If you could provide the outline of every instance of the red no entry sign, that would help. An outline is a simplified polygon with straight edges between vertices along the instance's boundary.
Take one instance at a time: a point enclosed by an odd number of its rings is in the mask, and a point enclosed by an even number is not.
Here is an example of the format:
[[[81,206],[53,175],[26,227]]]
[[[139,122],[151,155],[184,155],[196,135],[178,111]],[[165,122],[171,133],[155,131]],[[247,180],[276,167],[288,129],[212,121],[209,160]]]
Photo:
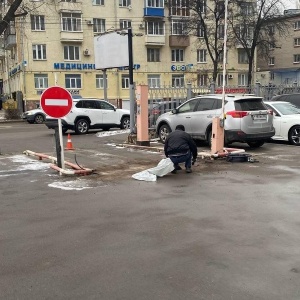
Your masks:
[[[65,89],[61,87],[55,86],[47,89],[42,93],[40,101],[40,104],[45,113],[50,116],[55,118],[59,118],[63,117],[69,113],[72,107],[72,97],[68,90]]]

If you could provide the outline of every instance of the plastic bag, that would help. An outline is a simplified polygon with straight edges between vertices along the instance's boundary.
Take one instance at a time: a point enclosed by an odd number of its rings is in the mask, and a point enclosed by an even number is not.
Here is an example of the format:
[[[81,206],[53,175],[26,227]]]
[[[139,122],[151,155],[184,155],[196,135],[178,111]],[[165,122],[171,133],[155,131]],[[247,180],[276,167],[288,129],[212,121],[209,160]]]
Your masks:
[[[139,180],[148,181],[156,181],[157,177],[161,177],[169,173],[174,170],[174,166],[173,163],[170,158],[165,158],[167,159],[162,159],[158,164],[157,166],[146,170],[132,175],[132,178]]]
[[[146,170],[141,172],[131,175],[133,176],[131,177],[137,180],[146,181],[152,181],[152,182],[157,180],[157,176],[153,174],[152,174]]]
[[[157,166],[153,168],[147,169],[147,171],[159,177],[161,177],[169,173],[174,170],[174,165],[170,158],[165,158],[160,161]]]

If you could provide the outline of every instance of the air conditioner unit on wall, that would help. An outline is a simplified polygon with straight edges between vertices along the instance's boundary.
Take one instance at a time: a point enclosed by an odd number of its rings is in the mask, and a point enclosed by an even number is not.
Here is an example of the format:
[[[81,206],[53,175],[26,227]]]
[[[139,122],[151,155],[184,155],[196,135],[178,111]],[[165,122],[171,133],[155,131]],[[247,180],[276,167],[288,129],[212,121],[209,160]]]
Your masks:
[[[92,20],[88,20],[87,23],[87,25],[93,25],[93,21]]]
[[[231,74],[229,74],[228,77],[228,79],[233,79],[233,75]]]
[[[89,56],[90,54],[89,50],[87,49],[86,50],[85,49],[83,53],[85,56]]]
[[[145,27],[143,23],[139,24],[139,29],[144,29]]]

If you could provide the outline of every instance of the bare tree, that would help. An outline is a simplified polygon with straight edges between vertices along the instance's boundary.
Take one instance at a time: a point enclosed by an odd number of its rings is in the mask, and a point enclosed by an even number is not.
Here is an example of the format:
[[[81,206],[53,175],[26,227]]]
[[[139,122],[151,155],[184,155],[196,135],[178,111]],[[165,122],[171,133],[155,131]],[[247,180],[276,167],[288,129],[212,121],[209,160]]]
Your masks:
[[[224,40],[224,24],[225,8],[223,0],[213,0],[208,2],[205,0],[189,0],[187,5],[191,13],[190,18],[184,20],[187,33],[191,33],[198,37],[197,46],[198,49],[203,48],[207,53],[211,61],[211,68],[204,70],[207,74],[209,70],[212,74],[212,79],[214,83],[216,81],[219,70],[219,63],[223,61]]]
[[[14,20],[15,16],[15,12],[17,11],[23,0],[15,0],[11,5],[3,19],[1,20],[0,25],[0,35],[3,33],[8,26],[11,21]]]
[[[278,42],[274,33],[276,31],[279,37],[286,35],[289,24],[282,15],[284,5],[281,0],[258,0],[254,2],[247,2],[243,0],[241,1],[237,0],[230,3],[229,15],[228,19],[234,38],[236,46],[242,48],[246,55],[248,60],[248,85],[251,85],[253,77],[253,68],[255,60],[256,50],[260,48],[260,54],[267,58],[269,54],[270,49],[274,48]]]

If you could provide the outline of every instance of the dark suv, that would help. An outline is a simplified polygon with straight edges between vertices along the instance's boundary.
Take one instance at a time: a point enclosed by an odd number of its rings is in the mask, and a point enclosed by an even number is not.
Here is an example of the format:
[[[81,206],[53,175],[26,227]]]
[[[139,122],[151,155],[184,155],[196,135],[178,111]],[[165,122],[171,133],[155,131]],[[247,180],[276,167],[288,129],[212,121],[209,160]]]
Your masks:
[[[282,101],[289,102],[293,104],[299,108],[300,108],[300,94],[298,93],[294,93],[296,94],[284,94],[275,96],[270,100],[273,101]]]

